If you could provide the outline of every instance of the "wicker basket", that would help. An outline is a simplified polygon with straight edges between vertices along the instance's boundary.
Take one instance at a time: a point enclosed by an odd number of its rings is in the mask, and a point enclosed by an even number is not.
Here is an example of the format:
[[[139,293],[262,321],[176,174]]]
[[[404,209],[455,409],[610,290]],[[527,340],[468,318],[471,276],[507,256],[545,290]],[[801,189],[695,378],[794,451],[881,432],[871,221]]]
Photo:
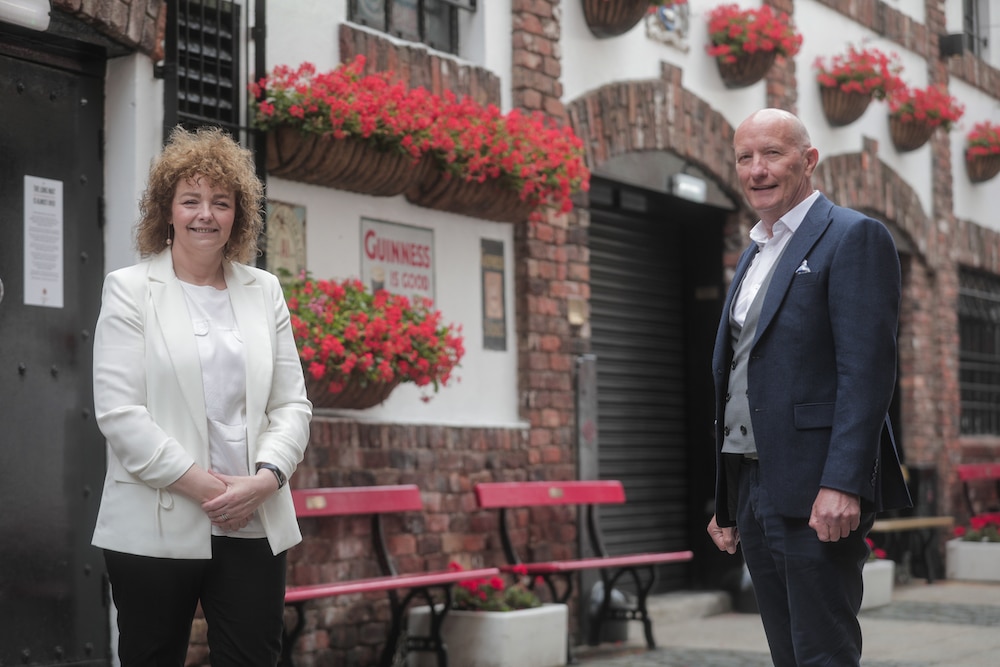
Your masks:
[[[995,177],[1000,171],[1000,154],[990,154],[970,157],[966,157],[966,167],[969,180],[973,183],[980,183],[988,181]]]
[[[471,182],[450,175],[433,168],[427,172],[422,179],[406,191],[406,198],[412,203],[420,206],[478,218],[502,222],[518,223],[526,221],[535,206],[522,200],[517,192],[495,181],[489,180],[483,183]]]
[[[592,34],[600,38],[617,36],[626,33],[639,23],[650,7],[648,0],[582,0],[584,18]]]
[[[369,381],[365,384],[356,376],[352,375],[344,389],[338,393],[329,392],[329,379],[314,380],[307,373],[306,380],[307,395],[315,407],[322,408],[357,409],[367,409],[384,402],[399,383],[399,380],[384,382]]]
[[[372,142],[350,137],[338,139],[330,135],[318,135],[301,132],[293,128],[280,128],[268,134],[268,152],[267,169],[272,175],[301,182],[376,196],[394,196],[402,193],[431,168],[430,157],[415,164],[410,157],[399,152],[379,150]]]
[[[872,93],[846,92],[838,87],[832,87],[820,86],[821,101],[824,114],[832,127],[839,127],[847,125],[859,119],[867,109],[872,99]]]
[[[735,62],[730,63],[724,62],[722,58],[716,58],[716,60],[720,75],[726,87],[731,89],[747,87],[761,80],[767,73],[775,62],[776,56],[776,51],[757,51],[751,54],[742,54],[736,57]]]
[[[889,123],[891,141],[899,152],[906,152],[918,149],[926,143],[933,134],[935,127],[919,121],[902,122],[897,116],[889,116]]]

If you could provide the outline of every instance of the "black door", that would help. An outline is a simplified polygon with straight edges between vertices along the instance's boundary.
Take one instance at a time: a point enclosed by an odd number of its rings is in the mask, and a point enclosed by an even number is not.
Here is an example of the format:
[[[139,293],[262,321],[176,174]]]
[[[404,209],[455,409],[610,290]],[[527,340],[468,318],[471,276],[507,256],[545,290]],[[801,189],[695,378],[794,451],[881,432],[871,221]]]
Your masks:
[[[92,416],[92,332],[98,315],[104,263],[100,208],[103,186],[100,142],[103,122],[103,62],[81,62],[69,53],[37,51],[31,41],[0,26],[0,280],[4,289],[0,309],[0,585],[0,665],[108,665],[109,629],[101,553],[90,545],[105,468],[104,443]]]

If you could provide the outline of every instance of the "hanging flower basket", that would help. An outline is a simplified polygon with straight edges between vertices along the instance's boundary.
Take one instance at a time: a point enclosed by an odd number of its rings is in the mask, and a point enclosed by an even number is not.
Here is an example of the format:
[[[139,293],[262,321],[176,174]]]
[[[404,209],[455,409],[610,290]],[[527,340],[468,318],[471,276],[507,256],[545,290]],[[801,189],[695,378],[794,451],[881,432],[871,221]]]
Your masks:
[[[726,87],[732,89],[747,87],[760,81],[767,73],[776,60],[776,53],[772,51],[757,51],[753,53],[737,55],[733,62],[727,62],[721,58],[716,59],[720,75]]]
[[[388,382],[368,380],[366,385],[356,374],[351,376],[341,392],[330,392],[330,381],[324,378],[316,380],[306,374],[306,381],[307,396],[313,403],[315,407],[322,408],[357,409],[367,409],[383,403],[400,382],[399,378]]]
[[[376,196],[398,196],[423,176],[430,166],[428,158],[414,162],[413,156],[392,150],[379,150],[372,141],[347,136],[339,139],[330,134],[320,135],[305,133],[290,127],[280,127],[268,133],[268,171],[275,176],[306,183]]]
[[[1000,174],[1000,154],[989,154],[991,155],[966,156],[966,167],[969,179],[973,183],[980,183],[988,181]]]
[[[839,87],[829,87],[820,85],[820,90],[823,112],[832,128],[845,126],[859,119],[867,109],[873,97],[872,93],[867,93],[843,90]]]
[[[649,0],[582,0],[585,21],[593,34],[600,38],[617,36],[625,33],[632,29],[646,14],[650,5]]]
[[[534,205],[521,199],[518,191],[503,186],[495,180],[487,180],[482,183],[466,180],[432,168],[416,183],[406,191],[405,196],[412,203],[423,207],[500,222],[518,223],[526,221],[534,209]]]
[[[1000,124],[995,124],[988,121],[984,121],[975,124],[973,128],[966,136],[967,144],[965,154],[967,172],[972,183],[980,183],[990,180],[1000,172]]]
[[[889,122],[890,134],[893,144],[899,152],[907,152],[915,150],[921,147],[930,139],[936,127],[926,122],[916,120],[904,121],[896,116],[889,116]]]

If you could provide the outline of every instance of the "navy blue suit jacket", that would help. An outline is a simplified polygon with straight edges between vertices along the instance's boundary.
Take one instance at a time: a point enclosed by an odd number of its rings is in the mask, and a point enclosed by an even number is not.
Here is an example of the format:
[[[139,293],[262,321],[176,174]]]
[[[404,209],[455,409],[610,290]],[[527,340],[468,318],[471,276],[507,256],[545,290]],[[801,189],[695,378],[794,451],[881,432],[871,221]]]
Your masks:
[[[753,430],[760,461],[760,480],[783,515],[807,518],[821,486],[861,496],[864,509],[877,511],[911,505],[895,447],[882,433],[895,384],[896,340],[900,293],[900,267],[894,243],[885,225],[856,211],[837,206],[821,195],[810,209],[777,264],[765,297],[748,364],[748,396]],[[725,470],[721,462],[722,428],[732,351],[729,317],[734,296],[758,248],[752,243],[740,258],[721,316],[713,358],[716,404],[716,439],[717,461],[716,508],[718,525],[733,526],[736,518],[729,516]],[[806,261],[809,272],[796,270]]]

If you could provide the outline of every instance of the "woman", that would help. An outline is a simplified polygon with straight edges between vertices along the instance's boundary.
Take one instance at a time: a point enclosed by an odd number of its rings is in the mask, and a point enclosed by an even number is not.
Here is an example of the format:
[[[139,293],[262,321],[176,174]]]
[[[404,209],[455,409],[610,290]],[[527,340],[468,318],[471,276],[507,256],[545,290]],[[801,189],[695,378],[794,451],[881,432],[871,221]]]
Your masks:
[[[281,647],[286,550],[301,540],[287,481],[302,458],[307,443],[311,411],[280,285],[273,274],[242,264],[256,257],[263,193],[250,154],[217,128],[189,132],[177,127],[150,173],[137,231],[137,248],[145,261],[107,275],[95,337],[94,386],[97,421],[106,438],[108,467],[93,543],[103,549],[118,615],[121,665],[184,665],[195,608],[200,600],[208,626],[208,641],[213,666],[276,665]]]

